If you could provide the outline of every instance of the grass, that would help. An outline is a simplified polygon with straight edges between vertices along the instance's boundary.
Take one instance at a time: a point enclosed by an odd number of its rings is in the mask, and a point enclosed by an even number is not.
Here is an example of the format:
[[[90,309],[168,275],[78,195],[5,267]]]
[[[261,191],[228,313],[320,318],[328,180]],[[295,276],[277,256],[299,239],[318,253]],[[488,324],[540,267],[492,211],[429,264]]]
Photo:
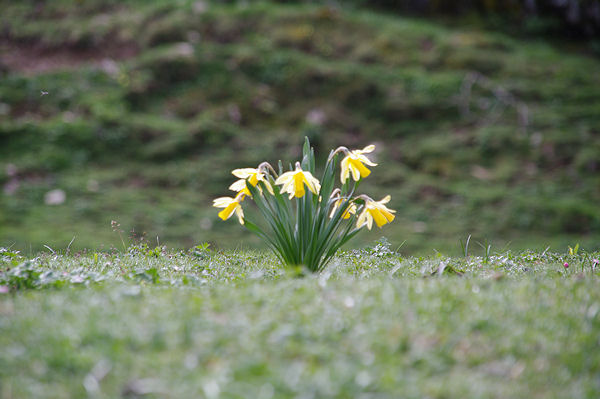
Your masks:
[[[272,255],[257,251],[212,251],[203,245],[185,253],[137,245],[126,252],[46,253],[27,259],[5,249],[0,284],[12,292],[0,294],[0,398],[53,397],[124,397],[285,398],[289,397],[450,398],[594,398],[600,393],[600,358],[597,349],[600,326],[600,290],[597,270],[591,264],[600,254],[581,251],[573,255],[545,252],[493,253],[488,256],[450,257],[440,254],[419,258],[402,256],[383,241],[367,249],[341,252],[323,274],[299,277],[299,270],[281,269]]]
[[[512,241],[510,249],[545,248],[562,249],[576,241],[588,248],[598,248],[600,220],[598,108],[598,60],[535,41],[525,42],[496,32],[468,28],[450,28],[433,22],[348,8],[254,2],[244,5],[206,2],[206,9],[194,11],[192,2],[140,1],[115,2],[95,0],[75,8],[57,1],[34,6],[28,2],[3,4],[6,23],[2,46],[17,61],[6,59],[0,91],[0,146],[5,149],[0,164],[0,244],[35,253],[45,245],[64,248],[75,235],[74,249],[93,248],[99,242],[118,245],[109,227],[112,219],[120,222],[124,230],[176,247],[190,247],[199,242],[257,244],[235,225],[220,222],[210,204],[231,181],[230,170],[260,163],[297,160],[304,135],[308,135],[319,153],[342,144],[356,149],[375,141],[379,163],[384,166],[363,188],[376,196],[392,193],[391,208],[398,209],[397,221],[383,232],[395,242],[407,240],[404,250],[417,255],[433,248],[456,255],[456,236],[489,240],[497,250]],[[43,196],[52,189],[62,189],[67,196],[63,205],[45,205]],[[482,76],[467,96],[463,89],[467,76]],[[493,92],[503,88],[512,100],[504,103]],[[362,237],[364,243],[378,238],[380,231]],[[524,104],[528,109],[526,124],[519,111]]]

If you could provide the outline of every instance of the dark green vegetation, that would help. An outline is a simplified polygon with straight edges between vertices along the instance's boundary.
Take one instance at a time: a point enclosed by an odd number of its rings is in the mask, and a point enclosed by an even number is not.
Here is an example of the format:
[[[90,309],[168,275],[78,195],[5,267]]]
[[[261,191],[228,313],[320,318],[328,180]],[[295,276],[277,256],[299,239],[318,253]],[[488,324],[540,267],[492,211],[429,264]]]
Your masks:
[[[1,250],[0,268],[0,398],[79,397],[242,398],[353,397],[376,398],[597,398],[600,394],[600,351],[600,298],[599,269],[592,269],[592,262],[600,253],[565,255],[550,253],[505,253],[486,257],[450,258],[440,254],[426,258],[404,258],[382,243],[368,249],[340,253],[323,274],[298,278],[296,271],[280,269],[272,256],[261,252],[214,252],[202,246],[185,253],[137,246],[124,253],[44,254],[28,260],[11,251]]]
[[[446,27],[426,21],[364,11],[309,5],[288,5],[253,2],[244,6],[182,1],[94,1],[2,2],[2,77],[0,81],[0,223],[0,244],[23,250],[41,248],[43,244],[64,249],[75,235],[72,249],[121,243],[110,227],[111,220],[119,221],[126,235],[147,233],[147,240],[186,248],[208,239],[224,247],[259,243],[234,222],[218,222],[210,199],[226,194],[233,168],[255,166],[261,161],[298,160],[304,135],[310,137],[320,155],[339,145],[357,148],[373,142],[378,146],[377,160],[381,166],[362,188],[378,199],[391,192],[391,208],[398,210],[397,220],[382,232],[409,252],[458,251],[457,239],[472,234],[479,241],[489,240],[495,248],[545,248],[562,249],[579,241],[585,249],[599,248],[600,229],[600,61],[558,49],[541,41],[525,43],[499,33]],[[44,196],[55,188],[66,192],[65,203],[46,206]],[[383,233],[378,231],[358,236],[370,241]]]

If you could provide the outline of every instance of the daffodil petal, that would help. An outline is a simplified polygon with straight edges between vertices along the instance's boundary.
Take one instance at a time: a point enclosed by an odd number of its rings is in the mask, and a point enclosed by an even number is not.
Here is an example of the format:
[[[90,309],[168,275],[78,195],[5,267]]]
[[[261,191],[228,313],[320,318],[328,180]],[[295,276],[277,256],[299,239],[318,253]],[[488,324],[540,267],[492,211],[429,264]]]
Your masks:
[[[357,228],[360,228],[366,225],[370,231],[372,224],[372,218],[367,209],[365,208],[361,213],[357,221]],[[368,223],[370,219],[371,223]]]
[[[360,173],[359,169],[355,166],[354,162],[350,162],[349,166],[350,172],[351,170],[352,177],[354,181],[358,181],[360,178]]]
[[[375,145],[372,144],[365,147],[361,150],[359,151],[362,153],[369,153],[375,150]]]
[[[242,168],[240,169],[236,169],[231,172],[233,175],[241,179],[246,179],[252,175],[253,174],[259,173],[258,169],[252,168]]]
[[[330,216],[329,214],[329,218],[333,218],[334,215],[338,207],[337,204],[335,204],[331,211]]]
[[[303,172],[303,179],[309,189],[312,193],[316,195],[320,189],[320,184],[318,180],[309,172]]]
[[[288,179],[283,185],[280,192],[282,193],[287,192],[293,192],[294,179]]]
[[[260,180],[264,183],[267,189],[271,195],[274,195],[274,193],[273,189],[271,185],[267,180],[264,179]]]
[[[238,192],[243,190],[246,189],[246,180],[242,179],[240,180],[238,180],[229,186],[229,188],[230,190]]]
[[[238,207],[236,207],[235,211],[238,218],[240,224],[244,225],[244,215],[242,207],[238,205]]]
[[[292,178],[294,172],[290,171],[284,173],[277,178],[275,182],[276,185],[283,184],[284,184]]]
[[[340,167],[341,165],[341,170],[340,179],[342,184],[346,184],[345,183],[349,176],[350,171],[349,166],[349,161],[350,159],[347,155],[342,161]]]
[[[213,206],[216,207],[220,208],[227,207],[234,199],[230,197],[220,197],[213,200]]]
[[[361,162],[365,164],[366,165],[373,166],[377,166],[377,164],[369,160],[366,156],[362,155],[358,155],[356,159]]]

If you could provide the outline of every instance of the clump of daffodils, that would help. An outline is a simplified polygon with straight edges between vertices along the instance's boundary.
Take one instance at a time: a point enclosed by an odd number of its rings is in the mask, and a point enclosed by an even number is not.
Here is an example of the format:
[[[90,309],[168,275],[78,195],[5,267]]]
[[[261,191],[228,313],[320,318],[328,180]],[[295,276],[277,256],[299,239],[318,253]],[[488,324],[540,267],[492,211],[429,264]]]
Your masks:
[[[392,199],[389,195],[378,201],[364,194],[354,195],[359,182],[371,173],[369,167],[377,166],[366,156],[374,150],[376,146],[370,145],[360,150],[349,150],[343,146],[331,152],[320,180],[315,177],[315,163],[314,152],[306,138],[303,150],[303,159],[292,169],[284,172],[280,163],[278,174],[271,165],[265,162],[254,168],[235,169],[231,172],[238,179],[229,188],[237,194],[230,197],[221,197],[214,200],[213,206],[223,209],[217,214],[223,221],[235,214],[242,225],[262,238],[284,264],[295,266],[302,265],[315,272],[321,271],[341,246],[353,237],[364,227],[370,230],[374,221],[378,228],[393,221],[395,211],[385,206]],[[266,221],[261,227],[250,220],[244,214],[242,203],[247,198],[251,198]],[[339,179],[342,187],[335,188],[338,160],[340,166]]]

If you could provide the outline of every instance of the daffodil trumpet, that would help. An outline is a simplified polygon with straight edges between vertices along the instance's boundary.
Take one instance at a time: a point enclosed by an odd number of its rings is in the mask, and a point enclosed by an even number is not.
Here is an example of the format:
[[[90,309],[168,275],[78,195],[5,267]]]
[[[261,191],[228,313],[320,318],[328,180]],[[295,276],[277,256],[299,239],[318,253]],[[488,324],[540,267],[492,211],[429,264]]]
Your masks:
[[[222,197],[214,200],[214,206],[222,209],[217,215],[223,220],[228,220],[235,212],[240,223],[263,239],[283,264],[294,266],[302,265],[314,272],[322,271],[335,254],[337,250],[366,226],[370,230],[374,222],[379,228],[394,220],[395,211],[385,206],[390,200],[389,195],[378,202],[365,195],[354,194],[362,179],[370,175],[369,167],[377,166],[365,155],[376,149],[372,144],[360,150],[350,150],[343,146],[330,153],[320,180],[315,177],[315,155],[306,138],[301,161],[284,171],[280,160],[278,173],[265,161],[256,168],[235,169],[232,173],[238,179],[229,188],[237,193],[235,197]],[[259,226],[245,215],[241,205],[245,197],[250,198],[264,219],[264,223]],[[343,182],[340,188],[335,187],[337,181]],[[338,163],[341,169],[339,176],[337,170]]]

